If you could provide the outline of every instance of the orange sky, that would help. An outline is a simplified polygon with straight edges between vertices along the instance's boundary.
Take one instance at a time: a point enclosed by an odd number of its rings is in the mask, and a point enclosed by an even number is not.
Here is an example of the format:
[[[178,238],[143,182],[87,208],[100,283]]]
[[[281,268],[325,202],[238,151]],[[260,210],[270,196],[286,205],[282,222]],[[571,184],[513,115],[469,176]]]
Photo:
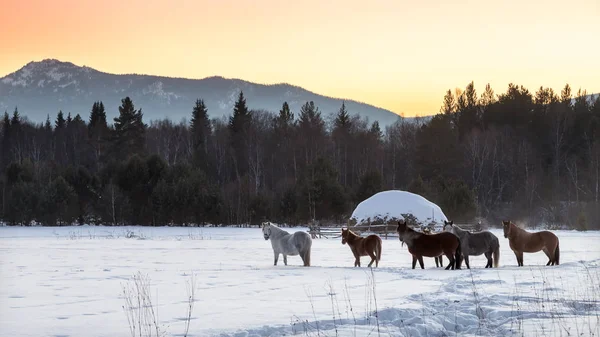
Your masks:
[[[488,81],[497,93],[505,91],[509,82],[521,84],[534,91],[541,85],[560,90],[567,82],[576,90],[581,87],[591,92],[600,92],[600,0],[421,0],[358,1],[318,0],[222,0],[206,1],[111,0],[99,1],[77,0],[0,0],[0,77],[12,72],[33,60],[54,58],[112,73],[139,73],[194,78],[218,75],[263,83],[287,82],[324,95],[355,99],[410,116],[431,114],[439,111],[444,93],[448,88],[463,87],[473,80],[479,93]]]

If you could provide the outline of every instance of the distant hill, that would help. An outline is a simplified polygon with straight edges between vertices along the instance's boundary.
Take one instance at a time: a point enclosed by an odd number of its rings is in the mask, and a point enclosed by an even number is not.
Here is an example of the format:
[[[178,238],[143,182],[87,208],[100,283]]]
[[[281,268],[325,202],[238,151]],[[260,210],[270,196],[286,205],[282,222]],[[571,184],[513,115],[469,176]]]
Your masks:
[[[20,112],[34,122],[43,122],[48,114],[53,118],[59,110],[74,115],[79,113],[86,121],[94,101],[103,100],[110,121],[118,115],[118,107],[125,96],[130,96],[137,108],[142,108],[145,121],[168,118],[177,123],[183,118],[189,119],[195,100],[199,98],[204,99],[211,117],[219,118],[232,113],[234,103],[240,90],[244,92],[249,108],[278,112],[283,102],[287,101],[293,112],[297,114],[304,103],[313,100],[326,118],[328,114],[337,112],[342,103],[342,99],[328,97],[314,93],[299,87],[287,84],[263,85],[237,79],[228,79],[221,77],[210,77],[202,79],[187,79],[135,74],[119,75],[106,73],[87,67],[51,59],[47,59],[39,62],[30,62],[19,70],[0,79],[0,108],[3,113],[6,109],[10,114],[17,105]],[[392,124],[401,117],[390,111],[370,105],[345,99],[347,110],[353,115],[358,113],[362,117],[368,117],[371,122],[377,120],[382,127]]]

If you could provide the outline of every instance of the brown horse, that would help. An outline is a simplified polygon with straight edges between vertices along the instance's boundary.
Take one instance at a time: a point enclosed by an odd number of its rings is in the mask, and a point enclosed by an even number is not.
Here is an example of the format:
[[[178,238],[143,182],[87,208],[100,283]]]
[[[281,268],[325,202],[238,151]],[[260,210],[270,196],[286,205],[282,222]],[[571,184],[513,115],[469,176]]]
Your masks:
[[[523,266],[523,252],[532,253],[538,252],[542,249],[549,259],[547,265],[559,265],[560,254],[558,237],[553,233],[549,231],[543,231],[532,233],[518,227],[511,221],[503,221],[504,238],[508,238],[510,247],[515,254],[519,266]]]
[[[442,232],[435,234],[426,234],[415,231],[404,222],[399,221],[397,231],[399,235],[399,240],[407,244],[409,252],[413,255],[412,265],[412,269],[415,269],[417,259],[422,269],[424,269],[423,256],[430,257],[437,257],[443,254],[449,259],[449,265],[444,269],[460,269],[461,246],[459,238],[454,234],[447,232]]]
[[[436,263],[436,268],[444,266],[443,265],[443,254],[437,257],[434,257],[434,259]],[[430,228],[425,228],[424,230],[423,228],[423,233],[429,235],[433,234]]]
[[[360,256],[370,256],[372,260],[368,265],[369,268],[375,262],[377,268],[378,267],[378,263],[381,257],[382,241],[380,237],[376,235],[370,235],[364,238],[347,229],[342,229],[342,245],[347,243],[355,257],[354,267],[360,267]]]

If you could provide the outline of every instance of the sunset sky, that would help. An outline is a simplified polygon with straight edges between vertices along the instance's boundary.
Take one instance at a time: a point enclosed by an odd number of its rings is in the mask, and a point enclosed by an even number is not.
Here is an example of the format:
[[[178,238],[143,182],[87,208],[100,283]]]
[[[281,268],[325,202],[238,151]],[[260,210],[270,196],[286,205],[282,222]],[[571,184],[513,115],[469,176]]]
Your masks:
[[[199,78],[216,75],[267,84],[287,82],[324,95],[358,100],[410,116],[419,114],[426,115],[438,112],[446,89],[466,86],[473,79],[479,94],[488,82],[497,93],[504,92],[509,82],[521,84],[533,91],[543,85],[559,90],[568,82],[576,92],[579,87],[595,93],[600,92],[600,0],[452,0],[339,1],[233,0],[196,1],[120,0],[91,1],[83,0],[0,0],[0,77],[15,71],[28,62],[54,58],[112,73],[141,73],[176,77]]]

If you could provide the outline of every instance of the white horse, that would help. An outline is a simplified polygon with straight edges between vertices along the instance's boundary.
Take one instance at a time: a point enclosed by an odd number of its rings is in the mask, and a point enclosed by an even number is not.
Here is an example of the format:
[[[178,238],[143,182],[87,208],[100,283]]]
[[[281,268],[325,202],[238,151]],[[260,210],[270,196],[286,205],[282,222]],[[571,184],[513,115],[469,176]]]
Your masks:
[[[453,221],[444,221],[443,230],[454,234],[460,238],[462,254],[467,267],[470,270],[469,256],[477,256],[484,254],[488,261],[485,267],[486,268],[498,267],[499,263],[500,251],[499,240],[494,234],[488,231],[482,231],[471,233],[453,224]]]
[[[291,256],[300,255],[305,266],[310,266],[310,260],[312,240],[309,234],[303,231],[298,231],[292,234],[268,222],[262,223],[262,230],[265,241],[271,239],[271,242],[274,254],[274,265],[277,265],[279,254],[283,254],[283,260],[285,265],[287,266],[287,255]]]

